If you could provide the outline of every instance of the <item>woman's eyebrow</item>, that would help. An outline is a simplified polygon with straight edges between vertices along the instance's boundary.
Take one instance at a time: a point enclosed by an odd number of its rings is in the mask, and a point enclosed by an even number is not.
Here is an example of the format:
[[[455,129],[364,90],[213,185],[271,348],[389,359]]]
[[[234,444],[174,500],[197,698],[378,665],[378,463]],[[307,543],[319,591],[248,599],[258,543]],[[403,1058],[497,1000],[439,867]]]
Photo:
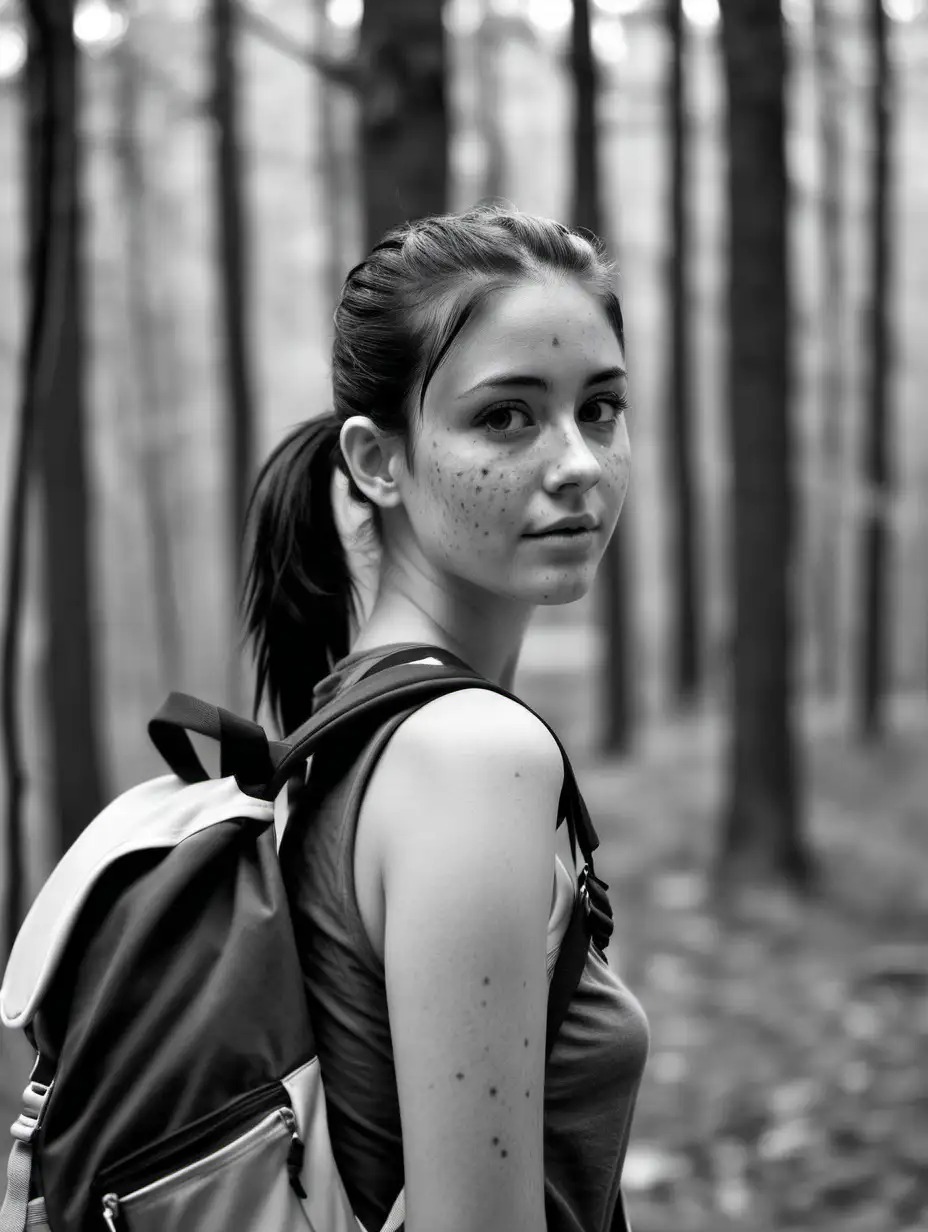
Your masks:
[[[543,378],[535,375],[515,373],[493,375],[477,383],[457,398],[464,398],[481,389],[488,387],[504,387],[523,386],[539,388],[546,391],[549,389],[549,383]],[[592,375],[586,380],[584,388],[617,379],[625,378],[627,374],[625,370],[619,367],[610,367]]]

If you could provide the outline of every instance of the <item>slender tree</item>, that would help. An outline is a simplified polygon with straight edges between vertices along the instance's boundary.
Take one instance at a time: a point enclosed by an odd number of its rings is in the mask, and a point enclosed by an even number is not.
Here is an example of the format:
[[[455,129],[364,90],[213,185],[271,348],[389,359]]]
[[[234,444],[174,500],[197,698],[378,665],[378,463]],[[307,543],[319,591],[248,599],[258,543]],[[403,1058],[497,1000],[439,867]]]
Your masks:
[[[362,187],[365,240],[368,249],[378,242],[388,228],[404,221],[447,209],[449,136],[445,80],[445,40],[441,0],[378,0],[364,5],[359,52]]]
[[[5,833],[5,941],[10,945],[22,919],[23,881],[23,811],[26,774],[18,720],[20,634],[25,591],[28,495],[34,456],[38,403],[45,390],[38,386],[37,375],[49,371],[37,361],[48,349],[52,337],[47,324],[62,319],[64,263],[52,261],[54,241],[61,241],[61,231],[52,227],[53,200],[51,167],[55,133],[54,118],[46,97],[48,35],[40,7],[28,9],[29,53],[26,72],[27,164],[26,168],[28,233],[28,319],[23,353],[22,394],[16,428],[12,490],[7,525],[7,585],[4,598],[2,707],[4,756],[7,780],[7,815]]]
[[[255,443],[252,375],[248,343],[247,308],[249,301],[247,240],[242,186],[243,178],[239,113],[239,92],[236,60],[237,10],[233,0],[210,0],[212,112],[216,142],[215,181],[217,232],[224,348],[223,364],[228,412],[230,507],[234,576],[237,588],[241,569],[241,536],[254,463]]]
[[[867,412],[865,416],[863,474],[867,499],[863,516],[861,586],[862,629],[858,708],[861,733],[869,739],[882,733],[889,643],[887,617],[889,542],[885,504],[891,492],[889,376],[889,300],[891,292],[889,235],[890,191],[889,155],[892,99],[886,13],[881,0],[868,0],[870,45],[875,63],[871,100],[871,210],[870,223],[871,271],[870,301],[867,317],[869,339],[865,351],[869,354]]]
[[[573,197],[572,216],[574,224],[602,237],[604,231],[601,202],[600,147],[597,107],[598,83],[591,41],[589,0],[574,0],[570,59],[574,88],[573,175]],[[604,703],[603,752],[614,753],[627,749],[631,739],[632,715],[628,666],[629,622],[626,579],[627,569],[627,523],[621,519],[604,556],[600,585],[607,650]]]
[[[35,465],[42,505],[42,556],[47,646],[44,669],[53,767],[53,805],[58,849],[68,847],[104,801],[97,732],[97,679],[93,654],[91,585],[88,534],[88,486],[85,453],[82,227],[80,176],[78,62],[73,33],[73,3],[31,0],[26,7],[30,54],[26,71],[27,157],[26,175],[29,230],[30,327],[25,364],[19,487],[28,477],[30,437],[34,433]],[[15,672],[15,650],[6,667]],[[16,720],[12,701],[7,718]]]
[[[135,410],[134,440],[150,544],[151,592],[162,678],[168,687],[180,677],[181,632],[171,549],[171,525],[166,484],[162,425],[171,408],[169,389],[165,388],[169,365],[162,363],[158,344],[165,331],[153,297],[151,249],[146,201],[147,190],[138,135],[140,111],[139,87],[140,77],[139,60],[130,35],[115,52],[118,124],[114,147],[122,183],[127,319],[133,388],[129,399]]]
[[[841,120],[841,85],[835,45],[835,17],[832,0],[814,0],[813,17],[814,52],[818,90],[818,124],[822,163],[820,226],[823,267],[819,306],[822,334],[820,384],[821,413],[819,445],[821,474],[824,480],[825,495],[818,521],[817,549],[811,586],[817,648],[816,656],[818,683],[823,693],[833,696],[838,686],[840,651],[839,598],[841,592],[840,545],[842,515],[838,497],[844,490],[845,393],[842,336],[845,275],[842,244],[843,227],[842,190],[844,155]]]
[[[785,51],[779,0],[722,0],[722,43],[728,95],[730,258],[728,289],[729,344],[728,369],[730,435],[733,453],[733,520],[735,615],[729,797],[719,873],[767,876],[775,872],[802,883],[812,874],[801,829],[796,740],[792,720],[793,620],[789,580],[793,553],[794,495],[790,475],[792,436],[790,425],[784,116]]]
[[[498,61],[501,44],[500,33],[500,21],[491,0],[482,0],[480,8],[480,21],[476,34],[477,108],[477,121],[486,153],[482,200],[500,199],[504,193],[504,150],[500,111],[499,67]]]
[[[313,83],[313,92],[318,105],[313,144],[318,151],[318,174],[314,177],[319,185],[323,203],[327,236],[323,283],[328,304],[334,309],[346,271],[354,262],[348,259],[349,243],[346,232],[344,204],[347,196],[340,137],[341,99],[335,97],[336,87],[326,74],[316,74]],[[326,0],[314,0],[312,12],[312,28],[311,43],[325,58],[329,53],[329,21]]]
[[[681,0],[665,0],[665,15],[671,48],[669,98],[671,149],[671,243],[668,274],[670,318],[667,444],[671,515],[673,521],[674,643],[673,668],[676,693],[683,702],[693,701],[698,689],[700,629],[696,576],[697,510],[694,494],[692,449],[693,427],[693,405],[691,397],[691,354],[688,327],[688,298],[687,259],[689,251],[689,232],[687,208],[687,156],[688,148],[684,30]]]

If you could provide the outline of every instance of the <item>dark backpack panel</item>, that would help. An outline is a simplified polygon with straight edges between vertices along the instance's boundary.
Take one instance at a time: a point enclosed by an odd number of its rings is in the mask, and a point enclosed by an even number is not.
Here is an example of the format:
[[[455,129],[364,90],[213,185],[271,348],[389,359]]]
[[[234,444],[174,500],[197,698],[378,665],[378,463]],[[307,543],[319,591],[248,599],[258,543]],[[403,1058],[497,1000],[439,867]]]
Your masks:
[[[62,991],[70,1006],[56,1080],[39,1139],[40,1187],[45,1195],[50,1225],[60,1232],[99,1229],[99,1196],[93,1182],[101,1169],[226,1105],[237,1097],[293,1070],[314,1051],[293,934],[277,859],[273,826],[226,820],[183,841],[129,885],[117,872],[98,888],[109,902],[94,894],[84,910],[99,924],[85,949],[83,955],[69,948],[70,972],[62,963]],[[47,1002],[54,1007],[58,989],[53,983]]]

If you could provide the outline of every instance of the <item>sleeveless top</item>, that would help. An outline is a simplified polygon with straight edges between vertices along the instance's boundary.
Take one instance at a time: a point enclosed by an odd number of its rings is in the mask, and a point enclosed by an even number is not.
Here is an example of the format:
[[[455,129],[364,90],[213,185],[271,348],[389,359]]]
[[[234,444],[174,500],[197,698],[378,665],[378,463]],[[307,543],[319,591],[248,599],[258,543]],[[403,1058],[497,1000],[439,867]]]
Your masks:
[[[408,711],[383,725],[360,752],[329,752],[311,767],[307,782],[294,801],[281,855],[323,1080],[333,1154],[354,1211],[368,1232],[379,1232],[404,1182],[401,1124],[388,1017],[384,969],[366,934],[359,912],[354,883],[354,841],[363,793],[382,750]],[[640,1004],[593,946],[546,1066],[544,1104],[544,1160],[546,1232],[629,1232],[620,1186],[631,1121],[648,1050],[648,1024]],[[387,652],[416,644],[399,643],[343,657],[314,691],[314,713]],[[548,927],[548,973],[550,977],[576,892],[576,879],[557,858],[555,873],[556,890]]]

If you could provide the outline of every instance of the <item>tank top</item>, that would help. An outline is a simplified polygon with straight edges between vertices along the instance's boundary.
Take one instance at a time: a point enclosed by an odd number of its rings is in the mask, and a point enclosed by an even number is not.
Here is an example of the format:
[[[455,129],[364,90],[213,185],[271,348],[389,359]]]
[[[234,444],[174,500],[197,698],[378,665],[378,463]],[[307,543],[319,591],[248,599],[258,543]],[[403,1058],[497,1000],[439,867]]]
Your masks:
[[[354,1211],[368,1232],[379,1232],[402,1185],[404,1176],[400,1114],[388,1017],[384,968],[369,940],[359,912],[354,881],[354,842],[363,794],[378,758],[407,711],[383,725],[361,750],[330,751],[312,762],[307,783],[294,801],[281,855],[322,1075],[333,1154]],[[546,1232],[629,1232],[621,1191],[621,1176],[635,1103],[648,1051],[648,1024],[640,1004],[593,945],[546,1067],[543,1118]],[[314,689],[314,713],[387,652],[414,645],[399,643],[343,657]],[[548,973],[550,977],[576,892],[576,880],[557,858],[554,879],[556,888],[548,924]]]

